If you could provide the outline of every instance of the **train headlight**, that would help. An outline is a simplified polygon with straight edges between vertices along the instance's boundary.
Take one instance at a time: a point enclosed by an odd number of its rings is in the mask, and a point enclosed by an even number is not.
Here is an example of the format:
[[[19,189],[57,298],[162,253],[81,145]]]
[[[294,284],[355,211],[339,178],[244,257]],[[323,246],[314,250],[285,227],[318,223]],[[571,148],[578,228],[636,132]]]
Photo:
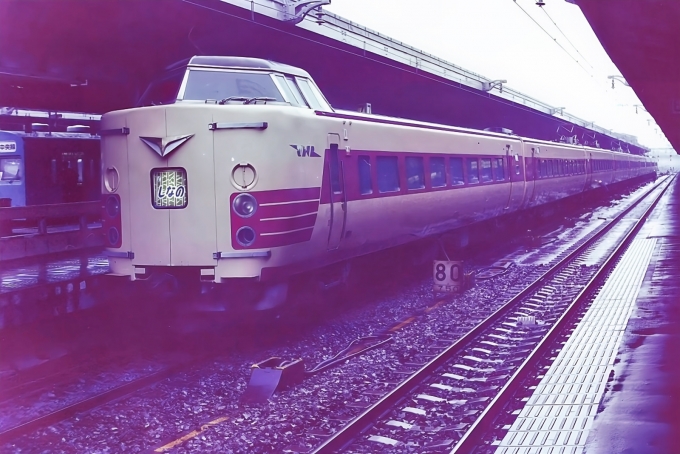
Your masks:
[[[256,213],[258,206],[256,199],[250,194],[246,193],[242,193],[237,196],[233,201],[232,205],[234,212],[241,217],[246,218],[250,217]]]
[[[245,226],[238,229],[236,233],[236,239],[239,244],[244,247],[251,246],[254,242],[256,238],[256,233],[251,227]]]
[[[118,243],[120,239],[120,233],[117,228],[113,227],[110,227],[108,231],[108,238],[109,244],[113,246],[117,244],[119,244]]]
[[[115,218],[119,215],[120,211],[120,204],[118,198],[114,196],[108,196],[105,205],[107,215],[111,218]]]

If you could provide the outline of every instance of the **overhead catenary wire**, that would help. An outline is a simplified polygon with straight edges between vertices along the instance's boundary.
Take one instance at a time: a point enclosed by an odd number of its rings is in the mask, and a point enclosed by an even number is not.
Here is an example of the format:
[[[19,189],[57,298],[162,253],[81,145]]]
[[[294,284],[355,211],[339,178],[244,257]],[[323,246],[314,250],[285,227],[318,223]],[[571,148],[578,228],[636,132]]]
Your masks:
[[[544,7],[541,8],[546,15],[551,21],[562,35],[572,47],[583,59],[592,69],[595,69],[593,65],[589,63],[587,59],[582,55],[578,49],[571,41],[552,18]]]
[[[524,13],[526,15],[547,35],[573,60],[592,78],[594,78],[593,74],[586,68],[565,48],[558,42],[556,38],[551,35],[542,25],[517,2],[517,0],[512,0]]]

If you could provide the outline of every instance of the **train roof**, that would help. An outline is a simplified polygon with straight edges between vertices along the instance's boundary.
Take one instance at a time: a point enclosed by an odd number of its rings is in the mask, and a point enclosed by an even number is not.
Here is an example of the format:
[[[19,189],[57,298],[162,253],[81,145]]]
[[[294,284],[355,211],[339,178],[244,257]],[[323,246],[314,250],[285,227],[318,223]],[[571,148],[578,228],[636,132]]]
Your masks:
[[[504,128],[489,128],[485,130],[475,129],[429,122],[382,115],[370,113],[350,111],[339,109],[333,112],[325,113],[319,113],[325,116],[337,117],[357,120],[372,121],[403,126],[427,128],[432,128],[438,130],[483,136],[488,137],[502,138],[513,141],[539,144],[547,146],[556,146],[575,149],[612,153],[633,157],[647,157],[644,155],[639,155],[623,151],[597,148],[583,144],[576,144],[524,137],[513,133],[509,130]]]
[[[244,57],[218,56],[193,56],[188,63],[188,67],[206,67],[228,69],[268,70],[312,79],[310,74],[300,68],[264,59]]]

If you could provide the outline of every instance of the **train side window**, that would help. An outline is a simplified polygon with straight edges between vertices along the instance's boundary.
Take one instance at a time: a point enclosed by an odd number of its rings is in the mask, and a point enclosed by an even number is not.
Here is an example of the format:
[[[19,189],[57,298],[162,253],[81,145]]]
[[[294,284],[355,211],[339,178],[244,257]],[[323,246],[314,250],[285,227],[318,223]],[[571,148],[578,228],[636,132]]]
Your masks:
[[[449,160],[449,170],[451,182],[451,186],[464,185],[463,159],[459,157],[451,157]]]
[[[475,158],[466,158],[467,163],[468,179],[468,183],[473,184],[477,184],[480,180],[479,175],[479,171],[478,160]]]
[[[446,182],[445,159],[442,157],[431,157],[429,160],[431,184],[433,188],[443,187],[446,186]]]
[[[496,181],[503,181],[505,180],[504,159],[505,158],[495,158],[494,162],[494,166],[495,176]]]
[[[409,190],[423,189],[425,187],[424,180],[424,165],[422,157],[406,157],[405,160],[406,170],[407,186]]]
[[[547,160],[547,175],[548,177],[552,177],[553,175],[553,164],[551,159]]]
[[[484,158],[480,160],[481,164],[481,182],[488,182],[493,181],[493,173],[491,165],[491,159]]]
[[[22,162],[21,158],[8,158],[0,160],[0,181],[9,181],[13,182],[22,180]]]
[[[51,158],[51,180],[52,184],[56,185],[57,183],[57,160],[53,158],[52,160]]]
[[[329,105],[326,104],[325,100],[321,98],[321,94],[317,92],[308,80],[304,78],[296,77],[297,84],[311,108],[316,109],[314,110],[330,111],[332,110]]]
[[[368,156],[358,156],[358,167],[359,177],[360,193],[363,195],[372,194],[373,192],[370,157]]]
[[[77,159],[77,164],[78,180],[77,180],[79,184],[82,184],[84,180],[84,166],[83,161],[81,158]]]
[[[342,189],[340,179],[340,172],[339,168],[340,166],[338,156],[338,144],[330,144],[329,160],[330,174],[331,186],[333,193],[337,194],[342,193]]]
[[[518,155],[516,154],[515,153],[514,158],[515,166],[514,164],[515,170],[515,175],[521,175],[521,169]]]
[[[301,92],[299,88],[292,77],[284,77],[285,81],[288,88],[293,96],[295,100],[300,106],[304,107],[308,107]]]
[[[376,159],[377,166],[378,188],[380,193],[395,192],[400,190],[398,165],[398,161],[397,157],[387,156],[378,156]]]
[[[299,94],[299,90],[297,96],[293,91],[290,85],[294,86],[294,82],[290,84],[286,83],[286,78],[280,74],[275,75],[275,79],[280,89],[284,93],[285,97],[290,104],[294,106],[298,107],[302,106],[307,107],[301,100],[301,96]],[[296,92],[298,88],[295,86]]]

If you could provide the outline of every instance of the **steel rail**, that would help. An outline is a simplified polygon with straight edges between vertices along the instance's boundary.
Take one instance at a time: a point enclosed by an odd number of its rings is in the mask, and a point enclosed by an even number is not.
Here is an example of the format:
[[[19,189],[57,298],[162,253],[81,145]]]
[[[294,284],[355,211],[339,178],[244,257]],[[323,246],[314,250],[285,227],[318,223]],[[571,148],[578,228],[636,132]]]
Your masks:
[[[84,413],[130,395],[151,386],[213,358],[216,353],[212,350],[203,350],[197,353],[191,349],[189,357],[181,353],[185,350],[179,350],[180,358],[173,357],[162,361],[154,361],[161,366],[156,371],[127,382],[120,380],[110,388],[104,391],[94,394],[72,403],[66,404],[62,407],[4,429],[0,429],[0,445],[37,430],[66,420],[79,413]],[[122,350],[117,350],[114,355],[106,357],[103,366],[107,367],[118,362],[122,358],[126,358],[133,350],[129,346]],[[29,388],[29,392],[36,391]]]
[[[629,213],[666,181],[665,178],[642,195],[627,208],[601,229],[547,271],[527,287],[453,344],[446,349],[363,412],[313,450],[311,454],[326,454],[340,451],[355,440],[361,433],[367,430],[385,413],[395,406],[397,402],[413,391],[417,387],[436,370],[448,362],[450,358],[464,349],[487,329],[514,309],[517,303],[523,300],[543,286],[544,282],[551,278],[563,269],[608,232]]]
[[[117,399],[121,398],[155,383],[159,382],[179,371],[187,364],[177,364],[148,375],[118,386],[103,392],[66,406],[62,408],[19,424],[10,428],[0,431],[0,444],[4,444],[18,437],[29,433],[36,430],[65,420],[78,413],[88,411]]]
[[[449,454],[469,453],[482,444],[484,436],[492,429],[494,422],[524,382],[534,370],[535,367],[554,344],[556,340],[572,322],[573,318],[607,277],[609,273],[619,259],[639,232],[669,187],[675,176],[669,179],[666,186],[611,253],[583,289],[574,299],[568,308],[553,325],[543,338],[473,424]]]

